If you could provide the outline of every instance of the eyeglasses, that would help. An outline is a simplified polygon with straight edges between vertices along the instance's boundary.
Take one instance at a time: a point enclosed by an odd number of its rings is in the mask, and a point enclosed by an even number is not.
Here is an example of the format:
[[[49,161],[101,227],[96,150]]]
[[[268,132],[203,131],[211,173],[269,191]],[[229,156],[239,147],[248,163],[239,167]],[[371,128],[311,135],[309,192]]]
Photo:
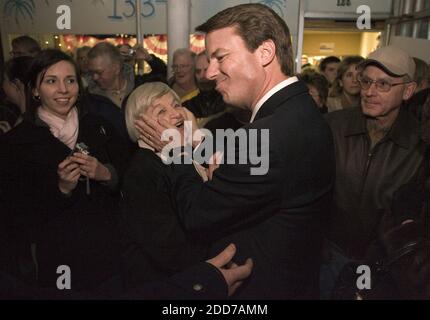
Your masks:
[[[91,76],[95,76],[96,75],[100,77],[104,73],[106,69],[102,69],[104,70],[90,70],[89,72]]]
[[[190,64],[184,65],[182,64],[178,65],[174,64],[173,66],[172,64],[172,68],[174,71],[179,70],[188,70],[191,66]]]
[[[411,83],[411,81],[407,82],[394,83],[390,83],[385,80],[373,80],[369,78],[365,77],[362,77],[358,79],[361,89],[366,90],[370,89],[370,88],[374,83],[376,88],[379,92],[388,92],[390,91],[392,87],[399,85]]]

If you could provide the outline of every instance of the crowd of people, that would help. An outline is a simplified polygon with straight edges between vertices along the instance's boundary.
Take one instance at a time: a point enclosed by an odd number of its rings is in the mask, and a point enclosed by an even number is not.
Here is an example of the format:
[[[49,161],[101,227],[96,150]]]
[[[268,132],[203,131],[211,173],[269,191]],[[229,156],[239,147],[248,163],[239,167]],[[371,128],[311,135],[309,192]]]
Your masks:
[[[430,66],[393,45],[377,49],[368,56],[326,57],[317,70],[307,69],[300,74],[295,74],[290,32],[284,20],[266,5],[246,4],[224,9],[196,29],[206,34],[206,50],[198,55],[186,48],[178,49],[172,57],[173,78],[167,79],[167,65],[142,47],[116,46],[106,42],[78,49],[74,58],[56,49],[41,50],[37,42],[26,36],[12,40],[12,58],[4,65],[0,109],[0,297],[11,299],[30,298],[66,298],[225,299],[430,299],[430,193]],[[224,141],[229,146],[217,161],[183,161],[203,152],[211,131],[217,139],[221,129],[230,129]],[[356,265],[370,265],[374,284],[368,291],[356,288]],[[192,124],[193,141],[183,139],[174,143],[162,138],[167,128],[185,136],[188,122]],[[71,271],[71,290],[58,290],[59,266],[67,266]],[[256,137],[257,144],[248,143],[249,152],[243,160],[239,132]],[[268,157],[260,175],[251,154]],[[146,61],[152,70],[144,74],[135,71]],[[166,144],[173,148],[166,154]]]

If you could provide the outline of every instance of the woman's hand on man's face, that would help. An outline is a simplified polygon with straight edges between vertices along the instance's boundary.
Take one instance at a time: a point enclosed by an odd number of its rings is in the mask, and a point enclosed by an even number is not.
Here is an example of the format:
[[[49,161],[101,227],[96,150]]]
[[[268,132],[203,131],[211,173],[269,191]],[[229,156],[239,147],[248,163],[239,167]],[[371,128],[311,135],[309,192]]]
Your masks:
[[[135,127],[140,136],[138,137],[151,147],[155,149],[156,152],[160,152],[168,143],[168,141],[161,141],[161,137],[164,130],[168,129],[177,128],[171,125],[166,121],[162,119],[158,120],[146,114],[141,114],[135,122]]]

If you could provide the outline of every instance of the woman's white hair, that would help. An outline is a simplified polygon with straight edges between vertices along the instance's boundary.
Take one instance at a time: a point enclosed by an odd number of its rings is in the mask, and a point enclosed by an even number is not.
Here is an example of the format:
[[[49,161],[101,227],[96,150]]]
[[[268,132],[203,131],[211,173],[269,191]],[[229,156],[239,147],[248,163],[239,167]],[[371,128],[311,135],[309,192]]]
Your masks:
[[[167,85],[161,82],[150,82],[142,85],[136,88],[130,95],[127,102],[125,113],[126,124],[127,130],[131,140],[134,142],[137,142],[139,135],[135,127],[134,122],[138,118],[140,114],[145,113],[148,108],[152,105],[154,100],[163,96],[167,94],[171,94],[179,104],[180,103],[180,99],[176,93]]]

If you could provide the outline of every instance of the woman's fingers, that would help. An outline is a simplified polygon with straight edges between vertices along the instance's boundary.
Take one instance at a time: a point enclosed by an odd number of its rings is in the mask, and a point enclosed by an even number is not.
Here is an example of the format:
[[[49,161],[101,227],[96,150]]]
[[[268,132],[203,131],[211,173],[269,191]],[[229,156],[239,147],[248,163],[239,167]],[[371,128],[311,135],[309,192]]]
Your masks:
[[[62,170],[67,166],[73,162],[70,159],[70,157],[67,157],[66,159],[61,162],[58,166],[58,170]]]

